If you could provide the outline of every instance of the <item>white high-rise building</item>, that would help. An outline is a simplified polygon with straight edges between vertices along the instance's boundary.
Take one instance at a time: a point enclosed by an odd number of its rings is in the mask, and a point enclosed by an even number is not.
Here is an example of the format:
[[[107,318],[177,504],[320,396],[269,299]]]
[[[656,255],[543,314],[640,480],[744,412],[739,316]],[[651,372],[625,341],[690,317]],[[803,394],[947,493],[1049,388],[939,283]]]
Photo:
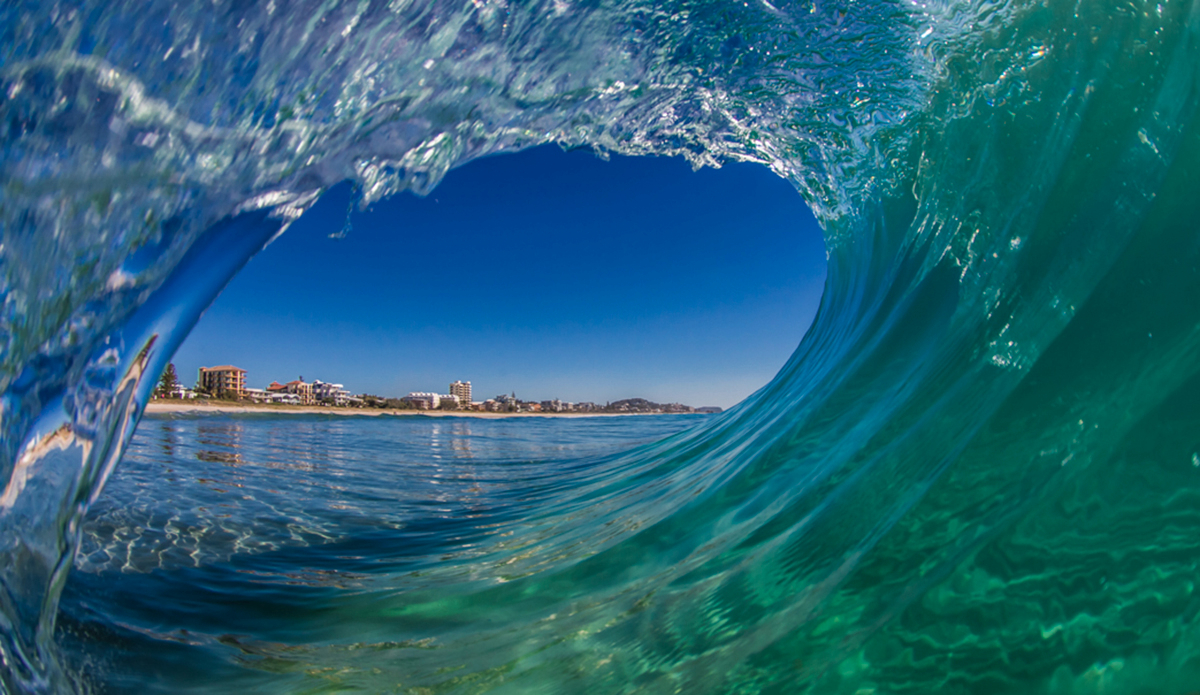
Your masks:
[[[458,397],[458,402],[462,408],[470,405],[471,401],[471,382],[454,381],[449,386],[449,394]]]

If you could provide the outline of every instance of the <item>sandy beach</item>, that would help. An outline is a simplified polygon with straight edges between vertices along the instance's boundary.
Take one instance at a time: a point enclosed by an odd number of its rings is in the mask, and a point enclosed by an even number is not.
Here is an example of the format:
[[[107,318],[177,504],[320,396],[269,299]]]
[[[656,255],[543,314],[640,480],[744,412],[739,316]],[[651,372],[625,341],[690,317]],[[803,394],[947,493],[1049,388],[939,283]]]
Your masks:
[[[176,401],[151,401],[146,408],[146,413],[191,413],[195,412],[218,413],[320,414],[350,416],[406,415],[428,417],[466,417],[487,419],[533,417],[619,417],[641,413],[605,413],[533,412],[511,413],[507,412],[402,410],[366,408],[344,408],[313,406],[263,405],[237,405],[229,403],[187,403]]]

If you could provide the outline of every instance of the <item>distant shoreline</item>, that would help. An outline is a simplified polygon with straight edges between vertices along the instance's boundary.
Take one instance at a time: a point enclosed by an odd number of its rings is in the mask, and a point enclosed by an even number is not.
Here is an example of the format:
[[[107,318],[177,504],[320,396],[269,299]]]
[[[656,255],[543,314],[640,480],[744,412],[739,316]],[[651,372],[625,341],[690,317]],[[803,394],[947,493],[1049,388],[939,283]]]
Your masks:
[[[309,406],[238,405],[227,403],[210,404],[152,401],[145,409],[146,414],[179,413],[264,413],[287,414],[320,414],[352,416],[406,415],[430,417],[467,417],[488,419],[534,417],[550,418],[563,417],[571,418],[590,417],[618,417],[636,415],[688,415],[697,413],[667,413],[555,412],[498,412],[476,411],[410,410]]]

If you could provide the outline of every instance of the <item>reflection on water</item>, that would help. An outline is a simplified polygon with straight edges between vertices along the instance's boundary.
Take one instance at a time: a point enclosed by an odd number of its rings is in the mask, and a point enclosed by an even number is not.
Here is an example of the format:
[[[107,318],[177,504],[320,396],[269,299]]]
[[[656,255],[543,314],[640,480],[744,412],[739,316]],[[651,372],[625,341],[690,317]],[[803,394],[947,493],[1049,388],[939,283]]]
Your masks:
[[[178,437],[174,426],[168,421],[164,421],[159,423],[157,428],[158,440],[163,455],[167,457],[175,457],[179,442]],[[150,423],[147,423],[146,429],[150,429]]]
[[[209,462],[235,464],[243,463],[241,452],[242,444],[242,424],[238,421],[229,421],[225,422],[207,423],[197,428],[197,440],[201,446],[212,447],[198,450],[195,455],[198,460]]]
[[[436,423],[430,428],[431,438],[431,448],[437,450],[435,457],[441,457],[447,448],[452,458],[467,459],[472,458],[471,447],[472,434],[470,424],[470,419],[453,420],[448,423]]]
[[[291,641],[357,645],[364,630],[380,628],[380,602],[466,581],[491,585],[521,571],[512,565],[540,538],[561,528],[554,519],[534,525],[534,533],[514,536],[514,523],[546,512],[565,489],[585,494],[596,481],[608,478],[631,446],[656,441],[698,422],[704,416],[662,416],[514,422],[452,418],[243,415],[149,417],[144,420],[123,462],[83,524],[81,549],[61,604],[59,640],[77,672],[98,673],[106,688],[128,674],[129,692],[147,692],[145,673],[163,674],[152,690],[172,694],[226,677],[241,677],[280,662],[277,651],[302,660],[308,647],[296,651]],[[585,541],[562,548],[563,556],[588,553],[597,535],[589,532]]]
[[[638,427],[624,421],[619,428],[607,419],[533,422],[458,418],[255,415],[146,417],[124,460],[85,522],[77,569],[94,573],[201,567],[240,556],[293,549],[339,546],[339,569],[348,570],[346,557],[374,571],[384,566],[404,567],[469,557],[514,510],[530,510],[554,491],[591,476],[588,465],[561,467],[565,459],[583,460],[652,440],[693,423],[686,417],[645,418]],[[369,536],[372,550],[346,550],[366,541]],[[280,580],[296,581],[293,571]]]

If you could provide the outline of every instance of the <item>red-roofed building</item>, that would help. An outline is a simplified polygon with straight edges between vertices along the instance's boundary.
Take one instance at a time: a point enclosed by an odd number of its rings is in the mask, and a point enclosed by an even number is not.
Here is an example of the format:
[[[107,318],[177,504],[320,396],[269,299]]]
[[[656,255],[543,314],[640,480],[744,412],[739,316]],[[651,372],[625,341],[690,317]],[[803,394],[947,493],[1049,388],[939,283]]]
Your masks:
[[[274,381],[266,388],[268,395],[274,395],[281,396],[284,394],[290,394],[295,395],[299,404],[306,405],[312,405],[315,401],[313,393],[313,385],[299,380],[295,380],[284,384],[280,384]]]

